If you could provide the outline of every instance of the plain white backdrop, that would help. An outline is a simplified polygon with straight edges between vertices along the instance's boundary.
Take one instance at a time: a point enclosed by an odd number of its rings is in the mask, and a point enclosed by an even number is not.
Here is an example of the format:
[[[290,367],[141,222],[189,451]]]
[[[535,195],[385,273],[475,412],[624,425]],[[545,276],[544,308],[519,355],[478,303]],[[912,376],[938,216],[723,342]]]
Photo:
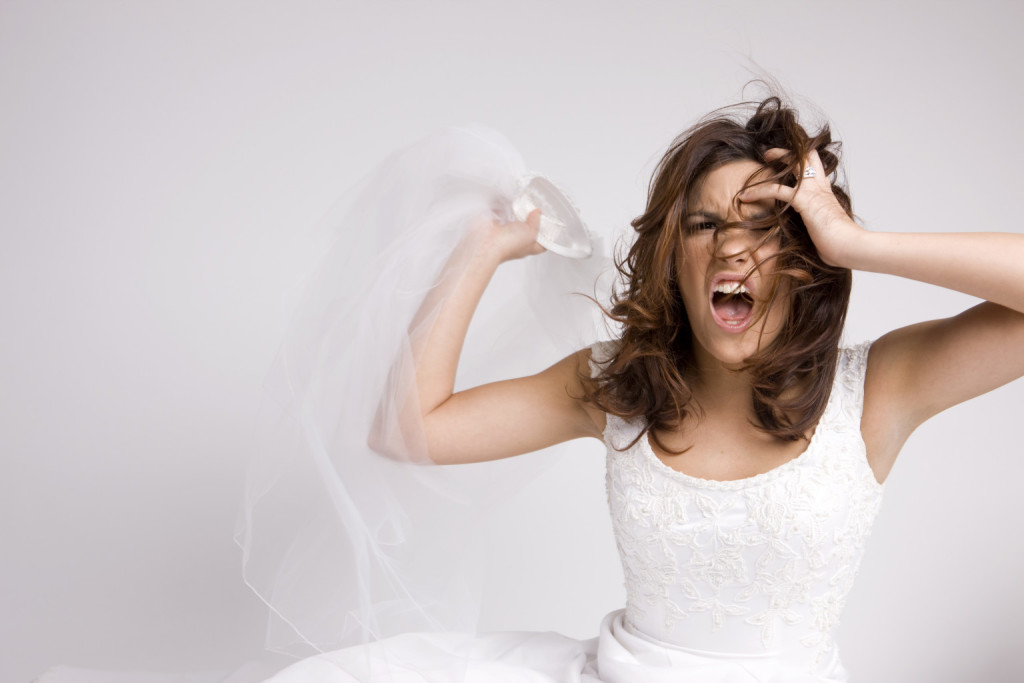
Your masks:
[[[261,604],[243,585],[232,535],[260,385],[287,320],[289,294],[327,242],[313,224],[335,199],[391,151],[447,124],[476,121],[494,126],[519,146],[530,165],[559,180],[597,231],[616,235],[641,211],[652,166],[671,139],[704,112],[742,99],[744,83],[763,70],[827,114],[842,141],[855,211],[870,229],[912,231],[1021,230],[1023,6],[1015,2],[544,2],[150,2],[1,0],[0,5],[0,610],[0,680],[24,681],[57,664],[107,669],[226,670],[259,655],[265,619]],[[1020,510],[1022,381],[936,417],[910,439],[887,485],[886,499],[844,619],[839,640],[855,681],[1017,681],[1024,547]],[[622,577],[605,509],[602,448],[587,442],[530,486],[504,532],[519,556],[549,558],[511,572],[495,557],[494,590],[485,603],[484,626],[595,635],[600,617],[623,603]],[[974,303],[965,296],[883,276],[857,274],[846,340],[856,342],[911,322],[954,314]]]

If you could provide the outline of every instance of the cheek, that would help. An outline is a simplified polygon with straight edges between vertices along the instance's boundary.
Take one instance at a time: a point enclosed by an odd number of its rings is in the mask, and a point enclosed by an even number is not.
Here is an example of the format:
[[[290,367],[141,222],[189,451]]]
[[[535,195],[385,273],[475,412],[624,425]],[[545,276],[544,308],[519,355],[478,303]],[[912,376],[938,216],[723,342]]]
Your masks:
[[[754,258],[759,262],[766,262],[770,264],[769,270],[773,269],[777,261],[777,256],[781,250],[781,242],[778,237],[761,245],[754,254]]]
[[[679,279],[679,292],[688,313],[693,313],[698,305],[704,298],[704,284],[703,279],[690,272],[686,272],[681,275]]]
[[[706,275],[709,258],[709,250],[707,245],[702,243],[697,239],[689,239],[684,241],[684,246],[680,250],[680,256],[676,264],[677,280],[682,300],[690,305],[695,305],[704,300],[706,296]]]
[[[765,332],[775,335],[782,330],[789,320],[792,303],[789,284],[785,282],[779,284],[779,290],[775,300],[766,314],[764,326]]]

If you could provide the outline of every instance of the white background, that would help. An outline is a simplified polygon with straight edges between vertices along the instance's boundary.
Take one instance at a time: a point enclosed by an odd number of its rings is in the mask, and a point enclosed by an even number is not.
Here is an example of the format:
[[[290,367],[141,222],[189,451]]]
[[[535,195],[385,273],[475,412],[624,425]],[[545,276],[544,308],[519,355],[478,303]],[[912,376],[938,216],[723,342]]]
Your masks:
[[[287,319],[286,294],[325,244],[312,225],[336,197],[391,151],[447,124],[477,121],[494,126],[519,146],[530,165],[561,181],[596,230],[612,234],[641,212],[652,165],[672,138],[704,112],[741,99],[743,84],[763,70],[827,113],[844,145],[854,208],[867,227],[880,230],[1020,230],[1023,13],[1020,3],[578,2],[38,2],[3,0],[0,4],[0,630],[0,681],[26,681],[52,665],[161,670],[229,669],[259,654],[264,620],[262,606],[240,581],[240,557],[231,539],[259,388]],[[859,681],[1007,681],[1015,677],[1024,594],[1019,482],[1024,471],[1019,436],[1024,383],[1019,382],[943,414],[911,438],[888,483],[885,502],[839,635],[847,665]],[[557,559],[519,577],[528,590],[512,606],[494,596],[484,617],[488,626],[595,635],[600,616],[622,604],[621,576],[604,505],[602,449],[588,442],[533,485],[515,527]],[[968,297],[888,277],[858,274],[846,338],[853,343],[910,322],[957,313],[973,303]],[[583,575],[557,557],[588,558]]]

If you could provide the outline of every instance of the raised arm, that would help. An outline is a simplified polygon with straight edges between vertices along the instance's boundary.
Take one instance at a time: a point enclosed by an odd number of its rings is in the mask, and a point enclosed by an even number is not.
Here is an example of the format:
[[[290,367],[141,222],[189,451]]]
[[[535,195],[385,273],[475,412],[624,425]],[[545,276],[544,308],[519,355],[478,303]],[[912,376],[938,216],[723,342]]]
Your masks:
[[[906,277],[952,289],[988,300],[952,318],[924,322],[895,330],[881,337],[873,347],[869,358],[864,417],[861,425],[877,476],[886,477],[907,437],[925,420],[952,406],[985,393],[1024,375],[1024,235],[990,233],[968,234],[914,234],[865,232],[849,243],[843,262],[849,267]]]
[[[880,481],[886,478],[904,442],[921,423],[947,408],[997,388],[1024,375],[1024,235],[1001,233],[881,233],[864,230],[845,214],[832,195],[817,154],[812,152],[807,161],[818,176],[804,179],[798,190],[778,185],[757,185],[742,196],[743,202],[770,197],[791,203],[799,211],[823,261],[837,266],[899,276],[959,291],[986,301],[954,317],[915,324],[892,331],[873,343],[868,362],[862,430],[873,470]]]
[[[535,211],[526,223],[499,224],[485,221],[471,230],[448,262],[437,286],[425,302],[413,326],[423,330],[414,341],[417,395],[428,456],[436,463],[449,464],[485,461],[521,454],[575,438],[600,435],[599,416],[575,397],[580,396],[579,371],[587,362],[589,351],[579,351],[536,375],[497,382],[454,393],[455,376],[465,336],[476,307],[493,274],[502,262],[543,252],[536,242],[540,213]]]

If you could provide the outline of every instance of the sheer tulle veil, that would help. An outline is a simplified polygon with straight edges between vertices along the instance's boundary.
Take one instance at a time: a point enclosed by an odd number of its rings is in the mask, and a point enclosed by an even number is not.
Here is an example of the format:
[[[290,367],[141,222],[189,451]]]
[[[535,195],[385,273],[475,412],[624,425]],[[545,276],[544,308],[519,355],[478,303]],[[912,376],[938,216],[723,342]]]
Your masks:
[[[307,282],[264,385],[267,397],[258,424],[237,539],[243,553],[244,579],[271,609],[267,647],[301,656],[413,631],[474,632],[479,613],[484,561],[477,538],[488,526],[488,516],[551,458],[536,457],[465,466],[433,466],[425,455],[418,427],[413,357],[418,336],[428,330],[443,297],[434,296],[443,267],[474,221],[491,215],[508,220],[527,170],[519,153],[503,136],[483,126],[451,127],[394,154],[369,176],[352,202],[342,202],[325,216],[336,237]],[[569,259],[550,253],[503,265],[482,300],[464,346],[456,389],[537,371],[607,334],[597,305],[577,293],[606,297],[611,269],[602,238],[596,237],[590,259]],[[444,277],[457,276],[458,262],[443,269]]]

